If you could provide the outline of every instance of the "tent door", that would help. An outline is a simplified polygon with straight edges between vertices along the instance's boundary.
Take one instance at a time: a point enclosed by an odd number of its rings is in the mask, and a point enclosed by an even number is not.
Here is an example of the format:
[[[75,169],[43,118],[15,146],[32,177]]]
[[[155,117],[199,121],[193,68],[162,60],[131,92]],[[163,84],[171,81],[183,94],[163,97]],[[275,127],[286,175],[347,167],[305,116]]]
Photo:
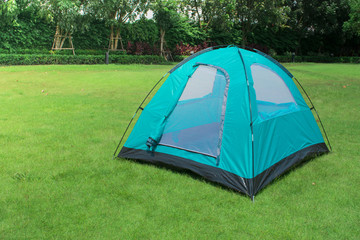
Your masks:
[[[193,74],[189,78],[187,83],[175,107],[167,119],[162,136],[158,145],[168,146],[193,152],[206,155],[217,158],[220,154],[221,143],[225,113],[228,87],[229,85],[229,77],[225,70],[216,66],[198,63],[195,67],[197,67]]]

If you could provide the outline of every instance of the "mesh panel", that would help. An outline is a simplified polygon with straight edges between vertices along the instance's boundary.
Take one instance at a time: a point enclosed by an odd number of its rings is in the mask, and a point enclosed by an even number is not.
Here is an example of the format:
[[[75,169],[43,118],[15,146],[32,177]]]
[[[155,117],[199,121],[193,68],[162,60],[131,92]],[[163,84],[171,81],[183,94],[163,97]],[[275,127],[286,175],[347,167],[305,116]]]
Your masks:
[[[217,70],[217,69],[211,67],[205,66],[200,65],[189,80],[179,100],[180,101],[197,98],[201,98],[211,93]]]
[[[251,69],[252,76],[254,83],[254,87],[256,94],[257,105],[258,111],[258,116],[264,120],[288,113],[296,111],[298,109],[297,104],[292,95],[289,89],[282,78],[276,73],[267,67],[263,65],[257,64],[252,64]]]
[[[159,144],[170,146],[216,157],[219,140],[219,135],[221,120],[222,107],[224,103],[224,94],[226,83],[226,79],[222,71],[212,67],[200,65],[194,73],[189,79],[187,84],[176,106],[168,119],[161,139]]]

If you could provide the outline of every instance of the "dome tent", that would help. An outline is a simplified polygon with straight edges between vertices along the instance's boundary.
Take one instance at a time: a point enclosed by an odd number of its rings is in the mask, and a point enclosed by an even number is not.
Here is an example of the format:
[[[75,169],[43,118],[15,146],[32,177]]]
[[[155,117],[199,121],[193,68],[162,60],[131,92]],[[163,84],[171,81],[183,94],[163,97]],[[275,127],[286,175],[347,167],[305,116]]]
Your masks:
[[[246,194],[252,198],[275,178],[305,159],[328,152],[324,139],[312,113],[313,106],[309,108],[293,80],[293,75],[280,64],[266,54],[254,49],[244,49],[233,45],[227,46],[210,47],[187,58],[169,71],[169,76],[145,108],[140,105],[137,111],[143,111],[117,157],[135,159],[180,169],[187,169],[209,180]],[[116,148],[115,155],[123,139]]]

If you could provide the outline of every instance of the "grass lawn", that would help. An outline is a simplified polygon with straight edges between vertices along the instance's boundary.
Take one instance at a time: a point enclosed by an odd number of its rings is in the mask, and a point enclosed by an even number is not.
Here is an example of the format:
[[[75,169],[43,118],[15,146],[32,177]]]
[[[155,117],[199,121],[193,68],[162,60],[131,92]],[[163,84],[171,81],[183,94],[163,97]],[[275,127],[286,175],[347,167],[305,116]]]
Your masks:
[[[314,102],[326,128],[332,144],[333,152],[312,161],[271,184],[258,194],[254,204],[245,196],[181,173],[124,160],[113,160],[112,155],[121,135],[141,100],[154,84],[171,66],[116,65],[76,66],[34,66],[0,67],[0,239],[360,239],[360,65],[340,64],[287,64],[288,69],[300,80]]]

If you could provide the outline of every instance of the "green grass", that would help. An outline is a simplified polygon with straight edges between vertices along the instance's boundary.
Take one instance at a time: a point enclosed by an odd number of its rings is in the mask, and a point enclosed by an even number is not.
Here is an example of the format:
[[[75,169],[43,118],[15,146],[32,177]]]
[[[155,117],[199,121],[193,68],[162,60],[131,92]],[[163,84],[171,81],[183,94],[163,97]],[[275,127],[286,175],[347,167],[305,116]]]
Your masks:
[[[42,66],[0,67],[0,239],[319,239],[360,239],[360,231],[360,65],[340,64],[287,64],[288,68],[303,84],[315,104],[329,135],[334,151],[330,154],[317,158],[271,184],[258,194],[254,204],[245,196],[181,173],[125,160],[113,160],[112,155],[121,135],[141,100],[153,85],[172,66],[113,65],[105,66]]]

